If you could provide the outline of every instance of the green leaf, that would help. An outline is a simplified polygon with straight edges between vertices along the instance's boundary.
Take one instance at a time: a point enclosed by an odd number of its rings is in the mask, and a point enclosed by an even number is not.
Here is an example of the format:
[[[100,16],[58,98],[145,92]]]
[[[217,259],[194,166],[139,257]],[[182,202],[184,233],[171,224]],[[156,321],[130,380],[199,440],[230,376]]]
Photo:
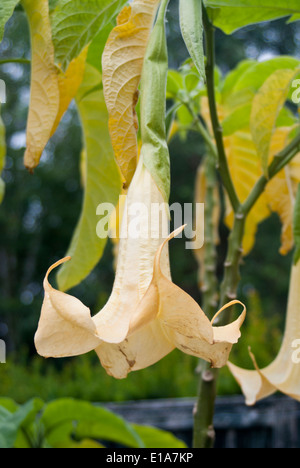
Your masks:
[[[0,42],[2,41],[4,33],[4,29],[7,21],[9,20],[13,13],[16,6],[19,2],[21,0],[1,0],[0,5]]]
[[[173,70],[169,70],[168,72],[167,83],[167,99],[174,99],[178,96],[179,91],[184,89],[184,80],[182,75],[177,71]]]
[[[5,162],[6,151],[5,132],[5,128],[1,118],[0,116],[0,176],[4,168]],[[0,178],[0,203],[2,202],[4,197],[5,191],[5,185],[4,181]]]
[[[225,118],[222,124],[224,136],[229,136],[236,132],[249,126],[250,117],[251,109],[251,104],[246,104],[246,105],[239,107],[232,112],[229,116]]]
[[[187,448],[187,445],[182,441],[177,438],[171,433],[152,427],[133,424],[133,428],[143,441],[145,445],[145,448]]]
[[[8,398],[0,398],[0,407],[4,408],[9,411],[9,412],[14,413],[19,407],[12,399]]]
[[[205,79],[205,63],[204,58],[203,35],[202,0],[180,0],[179,4],[180,12],[180,23],[182,35],[190,55],[198,71],[201,78]]]
[[[205,3],[208,9],[209,14],[215,26],[216,26],[223,30],[226,34],[230,34],[239,29],[248,25],[291,16],[296,20],[299,16],[300,8],[299,0],[205,0]]]
[[[294,218],[294,236],[295,244],[296,248],[294,258],[294,263],[297,264],[300,259],[300,184],[299,184],[296,201],[295,207]]]
[[[225,102],[232,93],[235,86],[238,81],[246,72],[247,71],[257,64],[257,62],[253,60],[247,60],[240,62],[236,68],[226,75],[226,76],[222,84],[221,90],[222,96],[223,101]]]
[[[50,13],[54,10],[57,4],[58,0],[49,0],[49,9]]]
[[[115,18],[127,0],[58,0],[56,7],[52,14],[53,43],[54,41],[56,59],[61,65],[64,71],[65,71],[69,63],[80,54],[84,47],[91,43],[96,36]]]
[[[3,407],[0,407],[0,448],[13,448],[15,444],[18,435],[18,431],[32,423],[38,413],[42,408],[44,404],[40,399],[33,399],[24,405],[20,407],[13,413]]]
[[[58,442],[58,444],[54,447],[51,448],[76,449],[98,449],[105,448],[103,445],[95,441],[87,439],[78,442],[68,439],[70,440],[64,441],[62,440]]]
[[[250,122],[250,127],[254,142],[256,146],[258,153],[261,157],[262,165],[265,175],[268,176],[268,170],[271,140],[276,126],[276,122],[280,111],[283,107],[287,99],[291,86],[291,82],[298,72],[294,70],[277,70],[267,79],[253,100]]]
[[[58,274],[57,280],[61,290],[68,290],[83,281],[101,259],[107,240],[107,236],[103,235],[101,239],[96,234],[97,225],[100,220],[97,214],[97,208],[99,204],[104,203],[117,204],[119,195],[121,191],[121,177],[115,160],[108,129],[108,114],[101,88],[101,75],[93,66],[87,65],[84,79],[76,99],[83,129],[86,154],[85,183],[85,191],[82,212],[67,254],[72,257],[71,261],[63,265]]]
[[[247,89],[254,93],[258,91],[267,79],[277,70],[291,69],[295,69],[300,66],[300,61],[295,58],[287,56],[282,56],[263,62],[257,62],[253,65],[246,69],[244,73],[239,76],[235,84],[232,89],[231,93],[231,97],[236,93],[241,91]]]
[[[298,15],[294,15],[290,18],[288,22],[290,23],[295,22],[300,20],[300,14]]]
[[[87,59],[87,63],[88,63],[94,67],[102,73],[102,55],[108,38],[110,33],[115,25],[114,20],[105,26],[98,34],[94,39],[90,45],[88,51]]]
[[[297,59],[283,56],[261,63],[250,61],[243,62],[234,70],[228,75],[224,81],[221,92],[222,103],[226,112],[226,118],[223,122],[224,135],[228,136],[239,130],[244,128],[249,125],[250,121],[251,106],[256,94],[259,90],[272,74],[278,70],[278,74],[283,73],[287,70],[298,68],[300,63]],[[277,122],[282,126],[288,125],[292,125],[291,114],[288,116],[283,108],[279,113]],[[291,87],[290,94],[294,91]]]
[[[90,439],[111,441],[125,446],[137,448],[144,448],[142,441],[131,425],[127,423],[120,417],[105,409],[87,402],[79,401],[72,399],[61,399],[48,404],[41,418],[41,422],[45,429],[46,438],[51,447],[55,447],[59,445],[62,437],[62,432],[60,428],[64,427],[65,438],[69,429],[69,436],[78,441]]]

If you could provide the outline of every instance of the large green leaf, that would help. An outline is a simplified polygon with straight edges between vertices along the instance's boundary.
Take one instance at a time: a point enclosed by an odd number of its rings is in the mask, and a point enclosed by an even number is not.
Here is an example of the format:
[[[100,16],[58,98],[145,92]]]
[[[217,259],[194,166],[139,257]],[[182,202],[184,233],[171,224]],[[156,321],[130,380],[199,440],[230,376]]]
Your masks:
[[[230,34],[239,29],[248,25],[290,16],[295,20],[299,19],[300,7],[299,0],[205,0],[205,3],[208,8],[209,14],[215,26],[221,28],[225,33]]]
[[[45,409],[41,418],[41,422],[45,430],[45,436],[49,445],[53,447],[58,445],[62,439],[67,440],[67,435],[77,441],[90,439],[110,441],[129,447],[142,448],[144,447],[140,438],[136,433],[131,425],[125,422],[122,418],[103,408],[95,406],[90,403],[71,399],[61,399],[48,404]]]
[[[1,118],[0,116],[0,203],[2,202],[5,192],[5,185],[3,179],[1,178],[1,174],[3,170],[5,163],[6,150],[5,133],[5,128]]]
[[[108,129],[108,115],[101,87],[101,75],[94,67],[87,65],[84,79],[77,97],[77,103],[82,123],[85,143],[86,157],[85,180],[85,192],[82,212],[67,255],[72,257],[71,261],[63,265],[58,274],[58,283],[61,290],[67,290],[75,286],[86,278],[99,261],[103,253],[107,239],[97,237],[96,230],[99,219],[96,212],[99,204],[106,203],[117,204],[119,195],[121,191],[121,177],[114,156]]]
[[[21,0],[1,0],[0,5],[0,42],[1,42],[3,38],[4,30],[6,23],[12,15],[14,10],[14,9],[19,2]]]
[[[64,71],[70,62],[79,55],[83,48],[92,42],[102,29],[106,27],[119,12],[127,0],[58,0],[56,7],[52,14],[53,37],[56,59],[61,65]]]
[[[38,413],[42,408],[44,404],[40,399],[33,399],[13,412],[9,411],[14,409],[11,405],[8,411],[4,406],[0,406],[0,448],[13,448],[17,439],[19,430],[27,427],[31,423],[32,423]],[[6,400],[5,406],[7,406],[7,402]]]
[[[180,23],[182,35],[188,50],[201,78],[205,79],[205,65],[204,58],[203,35],[202,8],[202,2],[198,0],[180,0]]]
[[[300,63],[299,59],[287,56],[282,56],[263,62],[257,62],[252,65],[245,70],[243,74],[240,75],[236,81],[234,86],[232,87],[230,99],[232,99],[233,95],[246,89],[250,90],[251,92],[256,93],[261,87],[268,78],[271,75],[277,70],[292,69],[296,69]]]
[[[298,68],[300,63],[296,58],[282,56],[262,63],[258,62],[248,61],[243,62],[227,76],[221,90],[221,97],[226,115],[225,119],[222,123],[225,137],[233,133],[249,126],[250,122],[251,107],[256,95],[262,87],[274,73],[278,73],[279,77],[284,74],[289,70]],[[291,125],[295,122],[291,118],[291,114],[282,109],[279,113],[277,111],[274,116],[275,122],[278,116],[277,126]],[[294,88],[290,87],[289,94],[291,94]],[[268,91],[268,84],[266,86]]]

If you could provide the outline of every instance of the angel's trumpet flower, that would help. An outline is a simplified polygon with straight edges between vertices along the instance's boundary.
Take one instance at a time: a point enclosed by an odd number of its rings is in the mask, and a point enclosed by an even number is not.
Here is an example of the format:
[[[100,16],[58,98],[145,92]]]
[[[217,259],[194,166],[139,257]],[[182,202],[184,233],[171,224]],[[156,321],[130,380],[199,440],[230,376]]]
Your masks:
[[[109,374],[117,378],[125,378],[128,372],[150,366],[168,354],[176,347],[188,354],[200,357],[210,362],[215,367],[222,367],[226,364],[233,344],[237,342],[240,336],[240,329],[245,317],[245,309],[237,321],[225,327],[215,328],[194,300],[171,281],[168,250],[168,241],[179,233],[181,229],[164,239],[162,227],[167,228],[169,215],[163,196],[141,158],[127,197],[125,215],[122,224],[120,248],[115,282],[111,296],[105,307],[96,315],[92,317],[89,309],[77,299],[52,288],[48,281],[48,276],[53,269],[69,259],[64,259],[52,266],[46,276],[44,284],[45,298],[35,342],[38,353],[45,357],[62,357],[79,355],[95,349],[103,366]],[[150,212],[153,203],[159,203],[163,208],[160,222],[146,219],[146,214]],[[139,211],[137,218],[132,208],[136,202],[143,203],[145,208]],[[131,236],[132,222],[139,225],[138,235]],[[227,307],[237,302],[232,302]]]
[[[266,368],[262,370],[259,369],[252,353],[251,356],[256,370],[246,370],[229,363],[229,368],[235,378],[241,387],[246,399],[246,403],[250,405],[279,391],[295,399],[300,401],[300,365],[298,356],[299,352],[295,347],[296,345],[300,346],[300,260],[292,269],[288,306],[286,326],[283,342],[277,358]]]
[[[64,259],[50,268],[44,281],[45,297],[38,329],[35,340],[37,350],[42,356],[49,357],[75,356],[95,350],[108,374],[118,378],[125,378],[129,372],[150,366],[168,354],[176,347],[188,354],[205,359],[215,367],[222,367],[226,364],[232,347],[240,338],[240,328],[245,318],[245,308],[237,321],[225,327],[215,328],[195,301],[183,291],[172,283],[169,264],[168,242],[180,232],[182,228],[168,236],[169,209],[167,203],[169,192],[169,154],[166,142],[165,121],[166,82],[168,66],[164,20],[168,0],[164,0],[161,4],[159,15],[151,36],[144,62],[141,110],[142,149],[139,163],[129,188],[122,224],[115,283],[108,304],[93,318],[89,309],[73,297],[52,288],[48,281],[49,274],[55,267],[69,259]],[[162,207],[160,217],[149,217],[154,205]],[[225,308],[238,302],[234,301]],[[135,211],[139,203],[137,216]],[[133,226],[137,228],[134,233]]]

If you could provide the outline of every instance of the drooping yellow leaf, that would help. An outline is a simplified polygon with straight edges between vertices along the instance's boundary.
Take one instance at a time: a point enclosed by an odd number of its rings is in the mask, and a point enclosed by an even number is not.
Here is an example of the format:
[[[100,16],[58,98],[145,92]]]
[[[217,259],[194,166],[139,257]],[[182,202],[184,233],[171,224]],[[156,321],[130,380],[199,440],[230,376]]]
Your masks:
[[[86,60],[87,56],[88,48],[85,48],[77,58],[73,59],[65,73],[57,69],[58,78],[59,96],[59,107],[55,121],[52,129],[51,136],[54,134],[64,114],[67,110],[71,102],[77,94],[84,77]]]
[[[299,287],[300,281],[300,261],[292,269],[288,306],[285,332],[282,345],[279,353],[276,359],[267,368],[260,370],[251,352],[251,357],[256,370],[248,370],[240,368],[230,363],[228,365],[231,372],[241,387],[246,399],[247,405],[253,405],[258,401],[279,391],[291,397],[300,401],[300,375],[299,354],[295,348],[295,342],[298,347],[300,332],[300,321],[299,317],[300,303],[300,291]]]
[[[262,174],[260,159],[257,153],[253,142],[249,130],[245,129],[225,138],[225,144],[230,172],[239,198],[243,203],[247,199],[256,182]],[[265,194],[263,194],[247,218],[246,223],[245,233],[243,241],[243,252],[245,256],[252,250],[255,240],[258,224],[268,217],[270,214]],[[230,228],[233,226],[234,216],[230,203],[227,203],[227,213],[226,222]]]
[[[28,169],[33,170],[38,165],[44,149],[48,142],[55,132],[63,116],[77,92],[82,82],[84,74],[87,51],[87,47],[82,51],[80,55],[71,62],[66,72],[62,72],[59,67],[54,64],[54,50],[49,15],[48,0],[23,0],[23,4],[28,18],[31,34],[32,60],[31,83],[31,94],[27,127],[27,149],[25,155],[25,165]]]
[[[110,117],[109,126],[114,151],[125,182],[128,187],[136,167],[138,155],[137,142],[137,133],[138,125],[135,110],[138,99],[138,89],[142,72],[144,57],[155,15],[159,4],[159,0],[134,0],[131,5],[123,9],[118,18],[117,25],[111,33],[105,47],[102,60],[103,74],[103,85],[105,98]]]
[[[59,109],[59,87],[57,70],[54,63],[54,49],[52,41],[51,28],[49,16],[49,11],[48,0],[23,0],[23,5],[26,12],[30,27],[32,55],[31,86],[31,92],[30,103],[27,127],[27,147],[25,155],[25,165],[29,170],[33,170],[38,164],[43,151],[49,140]]]
[[[250,119],[250,127],[254,142],[262,163],[264,173],[268,178],[268,168],[270,152],[270,147],[273,134],[275,130],[277,118],[281,109],[284,105],[289,93],[291,82],[296,74],[296,70],[283,69],[275,71],[265,82],[253,99],[252,108]]]

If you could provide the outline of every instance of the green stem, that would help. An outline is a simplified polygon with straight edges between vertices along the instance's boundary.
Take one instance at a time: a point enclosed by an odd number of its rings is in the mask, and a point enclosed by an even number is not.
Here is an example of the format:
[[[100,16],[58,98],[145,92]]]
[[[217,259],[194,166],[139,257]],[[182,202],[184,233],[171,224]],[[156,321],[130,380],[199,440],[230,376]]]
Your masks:
[[[215,402],[217,394],[217,385],[218,369],[211,369],[209,363],[201,361],[199,365],[198,372],[200,373],[199,380],[198,395],[194,411],[193,448],[213,448],[215,441],[215,432],[213,424]]]
[[[201,120],[198,114],[194,111],[193,106],[191,103],[187,102],[183,102],[183,103],[187,108],[194,120],[194,124],[196,128],[196,131],[200,133],[200,134],[203,138],[209,150],[216,161],[218,161],[218,152],[216,147],[209,133],[201,121]]]
[[[1,59],[0,61],[0,65],[8,64],[10,63],[27,64],[31,65],[31,61],[27,59],[17,58],[8,58],[6,59]]]
[[[215,92],[215,30],[208,17],[206,9],[203,5],[203,18],[206,43],[206,52],[207,58],[206,67],[207,89],[209,103],[210,113],[214,135],[218,152],[218,169],[219,169],[223,184],[226,190],[234,212],[238,212],[240,206],[240,202],[231,177],[228,165],[223,138],[223,130],[219,120]]]
[[[286,165],[290,163],[293,158],[300,152],[300,131],[297,136],[292,140],[290,144],[274,157],[273,161],[269,167],[268,173],[269,175],[269,179],[262,175],[257,182],[245,203],[243,204],[242,211],[246,216],[251,210],[264,191],[266,187],[270,180],[276,176]]]

